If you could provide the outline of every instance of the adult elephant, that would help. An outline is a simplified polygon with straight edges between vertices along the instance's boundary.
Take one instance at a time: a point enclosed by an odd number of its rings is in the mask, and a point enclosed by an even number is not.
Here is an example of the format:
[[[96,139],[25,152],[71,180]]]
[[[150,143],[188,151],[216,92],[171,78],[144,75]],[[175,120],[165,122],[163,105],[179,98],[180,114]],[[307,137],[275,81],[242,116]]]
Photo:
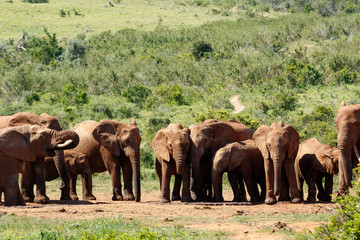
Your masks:
[[[177,123],[169,124],[167,128],[158,130],[152,142],[152,147],[156,156],[156,171],[160,181],[160,187],[161,191],[160,202],[165,203],[170,202],[170,181],[171,175],[175,175],[175,183],[172,195],[172,200],[180,200],[184,202],[191,202],[190,187],[190,160],[188,156],[189,155],[190,141],[190,130]],[[183,183],[182,194],[180,198],[180,192],[181,182]]]
[[[250,139],[244,141],[227,144],[226,146],[218,150],[214,156],[212,172],[212,184],[214,188],[214,197],[215,201],[223,201],[222,192],[222,176],[224,172],[228,172],[228,178],[234,194],[234,199],[232,200],[237,202],[246,200],[246,193],[242,187],[244,180],[249,194],[251,202],[264,201],[266,189],[265,179],[264,162],[263,157],[260,151],[256,146],[254,140]],[[258,185],[259,184],[261,188],[261,194],[259,194]]]
[[[77,177],[80,173],[83,187],[83,200],[96,200],[92,193],[92,173],[89,162],[84,153],[71,150],[64,150],[65,166],[68,174],[70,178],[70,196],[73,201],[79,200],[76,189],[76,183]],[[56,167],[54,163],[54,157],[45,157],[46,173],[46,181],[51,181],[59,177]]]
[[[233,120],[225,121],[219,121],[212,119],[207,119],[203,123],[194,125],[191,129],[190,137],[191,139],[190,155],[192,167],[191,192],[193,201],[199,201],[204,199],[202,188],[202,185],[205,180],[209,180],[211,188],[211,177],[212,159],[217,150],[229,143],[251,139],[253,134],[251,130],[243,124]],[[207,172],[206,176],[204,172]]]
[[[141,197],[140,184],[140,145],[141,139],[139,130],[134,119],[131,119],[130,124],[124,124],[120,122],[109,120],[102,120],[99,122],[88,120],[78,124],[71,130],[75,131],[79,135],[80,141],[78,145],[74,150],[85,154],[89,162],[92,172],[103,172],[107,170],[110,174],[112,180],[113,190],[113,195],[112,200],[134,200],[139,202]],[[123,171],[124,185],[124,196],[122,195],[120,178],[121,172],[121,167]],[[132,186],[132,177],[134,174],[135,196],[134,196]]]
[[[338,149],[327,144],[323,144],[314,138],[312,138],[305,141],[300,144],[297,156],[295,160],[296,171],[298,187],[300,191],[301,198],[303,198],[303,184],[304,179],[308,185],[308,195],[307,202],[316,202],[316,185],[318,188],[318,199],[324,201],[331,201],[331,197],[333,185],[333,175],[338,173],[339,150]],[[323,187],[323,178],[325,178],[325,187]]]
[[[30,202],[34,201],[38,203],[48,203],[49,199],[46,195],[45,180],[45,170],[44,157],[40,160],[35,162],[25,162],[22,164],[20,177],[21,189],[25,201]],[[0,129],[7,127],[20,126],[26,124],[37,125],[58,131],[62,130],[58,121],[56,118],[45,113],[39,115],[27,112],[20,112],[10,116],[0,116]],[[69,181],[64,162],[64,155],[62,150],[57,150],[54,159],[55,164],[62,181],[60,186],[61,192],[61,200],[71,200],[69,193]],[[75,147],[78,143],[78,135],[75,135],[72,144],[67,148],[69,149]],[[36,183],[36,197],[34,194],[33,189]]]
[[[349,187],[352,187],[352,168],[357,166],[360,157],[358,152],[360,147],[360,104],[347,106],[343,100],[338,110],[335,122],[337,129],[337,140],[338,144],[337,148],[340,150],[339,163],[339,186],[338,195],[343,196],[349,192]]]
[[[25,202],[20,192],[18,181],[18,173],[20,161],[32,162],[41,161],[41,158],[48,156],[54,156],[56,155],[55,151],[68,148],[76,138],[77,134],[72,131],[58,131],[34,125],[25,124],[25,125],[14,127],[8,127],[0,130],[0,197],[2,192],[4,192],[6,206],[21,205],[25,205]]]
[[[299,134],[292,126],[286,125],[281,122],[276,122],[270,126],[263,125],[258,128],[254,134],[253,138],[257,146],[263,155],[266,178],[266,195],[265,204],[276,204],[276,196],[280,196],[279,200],[289,200],[289,189],[290,187],[291,201],[293,203],[298,203],[302,202],[297,186],[294,166],[294,162],[299,148]]]

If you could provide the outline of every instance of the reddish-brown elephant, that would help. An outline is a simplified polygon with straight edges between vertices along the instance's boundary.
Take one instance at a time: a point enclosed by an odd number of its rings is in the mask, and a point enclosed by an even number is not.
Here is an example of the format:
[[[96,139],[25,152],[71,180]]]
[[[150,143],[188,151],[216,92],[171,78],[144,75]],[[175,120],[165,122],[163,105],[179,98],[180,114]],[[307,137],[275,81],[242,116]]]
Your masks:
[[[298,187],[300,191],[301,198],[303,198],[303,184],[305,180],[308,185],[308,193],[307,202],[316,202],[316,185],[318,188],[318,192],[317,199],[324,201],[330,201],[333,187],[333,175],[338,173],[338,162],[340,151],[336,148],[320,142],[316,138],[312,138],[305,141],[300,144],[297,156],[295,160],[296,171]],[[325,178],[325,187],[323,187],[323,178]]]
[[[172,200],[180,200],[184,202],[188,202],[191,201],[190,188],[190,160],[188,156],[190,145],[190,130],[177,123],[170,124],[167,128],[159,130],[156,134],[152,142],[152,147],[155,153],[156,159],[156,171],[160,181],[160,187],[161,191],[160,202],[163,203],[170,202],[170,181],[171,175],[175,175],[175,183],[172,194]],[[180,198],[180,192],[181,182],[183,183],[182,194]]]
[[[56,156],[55,150],[65,149],[72,144],[73,140],[77,134],[72,131],[58,131],[34,125],[25,124],[21,126],[4,128],[0,130],[0,197],[2,192],[5,194],[5,206],[21,205],[25,205],[25,202],[20,192],[18,181],[18,175],[19,165],[23,162],[31,162],[42,161],[41,158],[48,156]]]
[[[212,119],[207,119],[203,123],[194,125],[191,129],[190,137],[191,141],[190,153],[192,174],[191,183],[191,189],[192,199],[195,201],[200,201],[213,196],[210,191],[209,196],[204,196],[202,186],[206,181],[210,183],[209,189],[212,189],[211,180],[212,159],[217,150],[229,143],[251,139],[253,134],[251,130],[243,124],[233,120],[225,121],[219,121]]]
[[[71,150],[64,150],[65,166],[68,174],[70,178],[70,195],[71,199],[75,201],[79,199],[77,195],[76,186],[76,181],[79,174],[81,175],[83,190],[83,200],[96,200],[92,193],[92,173],[89,162],[84,153]],[[51,181],[59,177],[54,161],[54,157],[45,157],[46,171],[46,181]]]
[[[98,172],[103,172],[107,170],[110,174],[112,180],[113,190],[113,200],[131,200],[140,201],[141,196],[140,183],[140,144],[141,140],[139,128],[138,128],[134,119],[131,119],[130,124],[124,124],[120,122],[109,120],[103,120],[99,122],[89,120],[78,124],[71,130],[75,131],[79,135],[80,141],[78,145],[74,150],[85,154],[90,164],[90,168],[93,173]],[[124,182],[124,195],[122,194],[121,187],[121,169],[122,167]],[[134,181],[135,197],[133,193],[132,178],[134,175]]]
[[[212,184],[214,188],[214,197],[215,201],[223,201],[222,192],[222,176],[224,172],[228,172],[228,178],[234,194],[234,199],[232,200],[238,202],[241,201],[246,201],[246,193],[241,185],[243,185],[242,181],[245,181],[246,186],[251,202],[264,201],[266,190],[265,177],[264,162],[263,157],[260,151],[256,146],[254,140],[250,139],[244,141],[227,144],[226,146],[218,150],[214,156],[212,172]],[[257,183],[261,188],[261,193],[260,195]]]
[[[296,177],[294,163],[299,147],[299,134],[292,126],[286,125],[281,122],[277,122],[272,124],[270,127],[265,125],[259,127],[254,134],[253,138],[257,146],[263,155],[266,178],[266,195],[265,204],[276,204],[276,196],[280,196],[279,200],[282,201],[289,200],[293,203],[298,203],[302,202],[296,181]],[[291,199],[289,195],[289,188],[290,188]]]
[[[346,102],[342,102],[338,110],[335,122],[337,129],[337,140],[338,144],[337,148],[340,150],[339,163],[339,187],[338,194],[343,196],[349,192],[349,187],[352,187],[352,168],[356,167],[359,162],[360,157],[359,153],[360,145],[360,104],[346,106]]]
[[[43,158],[35,162],[23,162],[20,173],[20,183],[21,191],[25,201],[30,202],[34,201],[38,203],[48,203],[49,198],[46,196],[45,177],[45,168],[44,159]],[[0,116],[0,129],[7,127],[18,126],[26,124],[37,125],[49,128],[60,132],[62,129],[57,119],[45,113],[39,115],[27,112],[20,112],[10,116]],[[54,158],[56,167],[61,177],[62,182],[60,187],[61,191],[61,200],[70,200],[69,189],[69,179],[65,168],[63,150],[58,150]],[[78,136],[74,135],[73,143],[66,149],[74,148],[78,143]],[[34,184],[36,184],[36,197],[33,193]]]

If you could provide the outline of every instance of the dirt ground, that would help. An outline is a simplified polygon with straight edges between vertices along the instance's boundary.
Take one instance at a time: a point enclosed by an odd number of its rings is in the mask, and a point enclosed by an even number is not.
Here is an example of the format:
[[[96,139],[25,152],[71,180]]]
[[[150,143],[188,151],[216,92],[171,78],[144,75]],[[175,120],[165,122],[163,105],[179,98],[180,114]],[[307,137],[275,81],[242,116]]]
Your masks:
[[[126,221],[138,220],[150,225],[162,226],[181,225],[188,228],[198,229],[226,231],[232,233],[228,238],[235,239],[286,239],[287,237],[280,229],[287,229],[293,232],[304,232],[313,231],[315,227],[320,225],[320,222],[306,222],[302,221],[296,222],[291,221],[287,222],[278,220],[275,216],[287,214],[291,215],[296,214],[317,214],[333,212],[336,206],[332,203],[300,204],[291,204],[288,202],[280,202],[271,206],[263,204],[252,205],[248,202],[243,205],[227,205],[232,203],[228,202],[223,205],[213,205],[210,203],[197,203],[183,204],[179,202],[174,202],[170,204],[159,204],[158,201],[159,192],[153,192],[149,193],[142,193],[141,203],[123,201],[117,202],[111,201],[111,194],[96,194],[97,201],[77,201],[79,202],[51,200],[50,204],[42,205],[28,202],[26,207],[6,207],[0,206],[0,214],[14,214],[20,216],[27,216],[43,218],[78,219],[86,219],[110,217],[121,217]],[[242,217],[250,217],[255,215],[272,220],[256,221],[256,223],[246,221],[241,221]],[[225,200],[230,200],[232,196],[232,192],[228,191],[224,193]],[[51,199],[58,199],[58,196],[48,194]]]

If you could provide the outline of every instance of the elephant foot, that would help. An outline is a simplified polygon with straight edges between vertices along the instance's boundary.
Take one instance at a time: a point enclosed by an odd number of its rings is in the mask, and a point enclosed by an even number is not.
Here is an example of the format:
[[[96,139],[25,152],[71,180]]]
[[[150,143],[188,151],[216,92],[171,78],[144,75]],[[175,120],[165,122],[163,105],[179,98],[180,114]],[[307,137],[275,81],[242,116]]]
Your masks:
[[[288,196],[280,196],[278,200],[279,201],[290,201],[290,197]]]
[[[128,201],[134,201],[135,200],[135,196],[132,194],[125,194],[123,198],[123,200]]]
[[[260,202],[259,197],[252,197],[251,199],[250,197],[250,202],[259,202],[259,200]]]
[[[319,200],[327,202],[331,201],[331,196],[330,195],[322,194],[318,194],[317,197]]]
[[[270,205],[276,204],[277,201],[276,200],[274,197],[269,197],[265,199],[265,204]]]
[[[49,198],[45,196],[37,196],[36,198],[35,196],[34,202],[37,203],[44,204],[48,204],[49,202]]]
[[[163,197],[161,197],[159,201],[161,203],[170,203],[170,200]]]
[[[185,196],[181,198],[181,202],[192,202],[192,198],[189,196]]]
[[[70,195],[72,201],[78,201],[79,199],[77,195]]]
[[[307,199],[307,203],[315,203],[316,202],[316,198],[314,197],[308,197]]]
[[[84,195],[83,200],[89,201],[90,200],[96,200],[96,197],[92,195],[87,195],[89,196],[85,196]]]
[[[176,194],[172,194],[172,201],[176,201],[181,200],[181,199],[180,195]]]
[[[24,196],[23,194],[23,198],[25,202],[34,202],[34,197]]]
[[[61,196],[60,200],[73,200],[73,198],[69,196]],[[77,197],[77,196],[76,195],[76,197]],[[78,201],[78,198],[77,199]]]
[[[113,195],[112,200],[115,201],[122,201],[123,200],[123,196],[119,195]]]
[[[192,191],[191,192],[191,197],[194,202],[199,200],[198,199],[198,198],[196,193]]]
[[[302,203],[303,202],[301,198],[298,198],[296,197],[294,198],[289,202],[294,203]]]

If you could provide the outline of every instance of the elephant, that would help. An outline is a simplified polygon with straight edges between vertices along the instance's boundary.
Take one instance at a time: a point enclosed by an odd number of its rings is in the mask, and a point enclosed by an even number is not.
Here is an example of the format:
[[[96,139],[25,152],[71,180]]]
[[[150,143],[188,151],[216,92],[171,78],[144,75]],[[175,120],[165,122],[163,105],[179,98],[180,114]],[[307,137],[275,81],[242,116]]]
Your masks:
[[[202,187],[204,182],[208,182],[207,185],[210,185],[210,189],[212,188],[211,183],[211,177],[212,159],[217,150],[229,143],[246,140],[252,138],[253,132],[246,126],[234,120],[223,121],[219,121],[212,119],[207,119],[203,123],[195,124],[191,129],[190,137],[191,139],[190,153],[192,174],[191,183],[191,189],[192,199],[195,201],[200,201],[207,197],[203,193]]]
[[[340,151],[339,162],[339,186],[338,195],[343,196],[349,193],[349,187],[352,187],[352,168],[355,168],[359,162],[360,157],[358,152],[360,148],[360,104],[352,105],[348,105],[348,107],[344,101],[341,103],[337,113],[336,120],[335,120],[337,131],[337,147]]]
[[[282,122],[274,122],[271,126],[261,125],[255,132],[253,138],[257,146],[263,155],[266,179],[266,195],[265,204],[274,204],[277,202],[276,197],[280,195],[279,201],[285,201],[289,200],[293,203],[298,203],[302,202],[296,180],[296,176],[295,172],[294,163],[299,147],[299,134],[292,126],[286,125]],[[291,199],[289,195],[289,188],[290,188]]]
[[[140,180],[140,148],[141,138],[139,129],[136,124],[135,120],[131,119],[129,124],[123,124],[123,123],[111,120],[102,120],[99,122],[88,120],[75,125],[72,130],[79,134],[80,141],[77,147],[72,150],[84,153],[89,162],[92,173],[99,172],[103,172],[107,170],[111,176],[113,189],[113,195],[112,200],[134,200],[138,203],[141,199]],[[121,167],[123,171],[124,187],[124,196],[122,195],[121,186],[121,181],[120,177],[121,173]],[[134,197],[132,186],[132,175],[134,175],[134,185],[135,195]]]
[[[42,158],[42,161],[30,162],[23,162],[21,168],[22,170],[20,174],[21,192],[26,202],[48,203],[49,199],[46,195],[45,178],[45,166]],[[26,124],[37,125],[49,128],[60,132],[62,129],[57,119],[45,113],[39,115],[27,112],[20,112],[10,116],[0,116],[0,129],[7,127],[18,126]],[[64,162],[64,155],[62,150],[57,150],[54,159],[57,170],[61,177],[61,183],[60,187],[61,191],[61,200],[70,200],[69,187],[69,181]],[[79,142],[77,134],[74,139],[69,149],[75,147]],[[36,184],[36,197],[33,193],[34,184]]]
[[[71,145],[77,134],[72,131],[58,131],[35,125],[26,124],[21,126],[4,128],[0,130],[0,196],[3,191],[5,198],[5,206],[25,205],[25,202],[20,191],[18,183],[18,176],[20,165],[23,161],[30,162],[42,161],[42,157],[50,156],[54,157],[56,154],[56,150],[66,149]]]
[[[260,151],[256,146],[254,140],[250,139],[244,141],[231,143],[220,149],[216,153],[213,158],[212,177],[212,184],[214,188],[214,200],[218,202],[223,201],[222,192],[222,176],[223,172],[228,172],[228,178],[234,194],[234,198],[233,201],[237,202],[246,200],[246,194],[241,186],[244,180],[250,197],[250,202],[265,201],[266,187],[265,179],[264,160]],[[259,192],[257,184],[259,184],[261,189],[261,195]]]
[[[96,200],[92,193],[92,173],[89,162],[84,153],[71,150],[64,150],[65,166],[68,174],[70,178],[70,196],[73,201],[79,200],[76,190],[76,182],[78,174],[80,174],[82,179],[83,191],[83,200]],[[59,177],[56,167],[54,163],[54,157],[46,157],[45,160],[46,169],[46,173],[45,177],[46,181],[51,181]]]
[[[295,160],[295,167],[297,178],[297,182],[301,198],[303,198],[303,184],[304,179],[308,185],[308,195],[307,202],[316,202],[316,184],[319,192],[317,196],[318,199],[324,201],[331,201],[331,197],[333,185],[333,175],[338,173],[338,163],[340,151],[338,149],[327,144],[323,144],[314,138],[312,138],[305,141],[300,144],[297,156]],[[323,186],[322,181],[325,177],[325,189]]]
[[[155,153],[156,159],[156,171],[160,181],[160,186],[161,192],[160,199],[160,203],[165,203],[170,202],[170,181],[171,175],[175,175],[175,182],[172,194],[172,200],[180,200],[183,202],[191,202],[190,185],[190,160],[188,156],[190,147],[190,131],[188,128],[184,128],[180,123],[172,123],[167,126],[167,128],[161,129],[156,133],[152,142],[152,147]],[[180,192],[181,182],[183,183],[182,194],[180,198]]]

